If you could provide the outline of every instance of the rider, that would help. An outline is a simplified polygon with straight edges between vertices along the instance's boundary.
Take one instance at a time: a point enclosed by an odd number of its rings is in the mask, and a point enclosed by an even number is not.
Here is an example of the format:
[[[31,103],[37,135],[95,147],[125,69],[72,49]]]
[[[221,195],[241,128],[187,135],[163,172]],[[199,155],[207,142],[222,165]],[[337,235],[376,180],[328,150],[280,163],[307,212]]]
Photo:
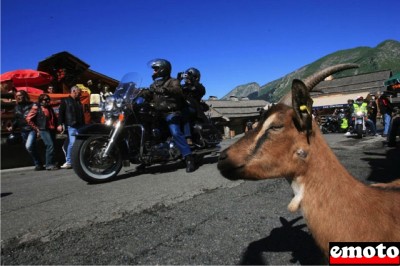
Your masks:
[[[368,111],[367,107],[368,105],[364,100],[362,96],[358,96],[354,104],[353,103],[354,113],[361,112],[364,114],[365,123],[369,126],[372,133],[371,133],[374,137],[376,134],[376,128],[372,120],[371,120],[367,117]]]
[[[177,79],[171,78],[171,73],[172,67],[170,62],[164,59],[153,59],[149,64],[153,70],[152,79],[155,81],[150,85],[150,89],[153,93],[153,101],[155,105],[155,108],[163,114],[164,118],[167,123],[174,142],[177,146],[186,162],[186,172],[193,172],[195,168],[194,160],[189,146],[181,130],[181,119],[182,117],[181,112],[183,105],[183,95],[179,80]]]
[[[205,87],[200,83],[200,79],[201,75],[199,70],[193,67],[191,67],[185,71],[184,76],[184,83],[182,87],[184,98],[186,102],[186,105],[184,109],[184,116],[185,120],[184,127],[184,136],[188,139],[188,143],[191,143],[190,137],[191,139],[190,122],[193,120],[198,120],[203,123],[207,123],[207,118],[204,113],[205,110],[203,108],[201,102],[202,97],[205,95],[206,91]]]

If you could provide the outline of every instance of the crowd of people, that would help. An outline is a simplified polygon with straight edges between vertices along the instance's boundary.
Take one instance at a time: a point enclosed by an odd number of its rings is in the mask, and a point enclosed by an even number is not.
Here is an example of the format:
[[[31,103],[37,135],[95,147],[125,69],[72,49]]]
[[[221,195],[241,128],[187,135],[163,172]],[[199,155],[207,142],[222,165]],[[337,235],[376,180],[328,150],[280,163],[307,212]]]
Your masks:
[[[359,111],[365,113],[365,120],[366,124],[370,131],[372,135],[378,136],[376,128],[377,128],[377,117],[380,117],[383,124],[383,130],[381,136],[388,139],[391,132],[396,135],[397,133],[396,129],[392,125],[393,123],[392,118],[396,110],[389,100],[389,95],[385,93],[378,93],[372,96],[369,101],[365,101],[362,96],[358,96],[355,102],[351,100],[348,100],[349,106],[349,113],[351,114],[355,113]],[[388,144],[391,145],[392,143]]]
[[[31,102],[29,95],[26,91],[20,90],[15,93],[16,106],[15,106],[13,123],[6,129],[11,132],[15,132],[17,129],[20,131],[22,139],[26,149],[32,158],[36,170],[56,170],[61,169],[55,161],[55,142],[57,133],[63,133],[67,126],[68,137],[63,145],[68,148],[64,148],[66,163],[60,167],[66,169],[72,168],[70,160],[71,148],[75,138],[74,134],[77,128],[84,125],[83,110],[79,97],[82,90],[75,86],[71,88],[71,93],[67,98],[63,98],[61,102],[58,117],[51,105],[51,99],[48,93],[40,94],[37,102]],[[37,141],[40,137],[45,145],[45,163],[43,163],[38,152]]]
[[[73,86],[68,97],[62,98],[57,117],[50,103],[51,101],[50,95],[52,88],[48,87],[48,92],[40,95],[37,102],[31,102],[29,95],[26,91],[15,91],[15,99],[16,103],[13,124],[7,128],[11,133],[19,130],[26,149],[32,158],[36,171],[45,170],[71,169],[72,165],[71,155],[76,133],[85,123],[83,107],[80,101],[81,89],[77,86]],[[196,168],[191,149],[192,142],[191,137],[191,124],[195,121],[206,122],[207,118],[204,114],[205,109],[201,100],[207,90],[200,82],[201,75],[199,70],[192,67],[183,72],[179,73],[177,78],[171,78],[172,67],[170,62],[164,59],[155,59],[150,62],[153,82],[147,92],[147,97],[152,101],[167,123],[173,140],[180,151],[186,165],[186,172],[193,172]],[[55,141],[57,133],[66,133],[67,137],[62,148],[65,155],[65,163],[60,166],[55,161]],[[37,141],[40,137],[45,145],[45,164],[41,160],[38,152]],[[11,90],[7,86],[7,91]],[[183,79],[184,83],[180,84]]]
[[[41,94],[36,103],[31,102],[28,93],[22,90],[16,91],[11,81],[2,82],[2,93],[5,92],[14,94],[16,103],[13,124],[6,128],[11,132],[19,130],[25,147],[32,159],[36,170],[45,170],[71,169],[72,165],[71,155],[76,133],[85,123],[83,107],[80,101],[81,89],[77,86],[73,86],[68,97],[62,99],[57,116],[50,104],[51,100],[49,93],[53,93],[53,86],[49,86],[46,93]],[[192,67],[183,72],[178,73],[177,79],[171,77],[172,66],[170,62],[164,59],[153,59],[149,64],[153,71],[152,76],[153,82],[145,94],[162,115],[162,119],[166,121],[173,140],[180,151],[186,165],[186,172],[193,172],[196,168],[191,149],[192,142],[191,137],[191,123],[195,121],[206,122],[207,118],[204,114],[205,108],[201,99],[205,95],[206,89],[200,82],[201,75],[199,70]],[[400,128],[400,108],[393,107],[386,93],[377,94],[367,101],[360,95],[354,100],[349,98],[347,109],[335,110],[334,115],[342,112],[340,127],[341,131],[347,131],[345,135],[351,135],[354,128],[352,115],[357,112],[363,112],[365,116],[365,122],[370,135],[377,136],[377,118],[382,117],[383,129],[381,136],[387,138],[388,145],[394,147],[396,143],[396,137]],[[62,147],[65,157],[65,163],[60,166],[55,161],[55,139],[57,133],[66,133],[67,137]],[[44,165],[38,153],[37,141],[40,137],[45,145],[45,162]],[[247,131],[254,127],[247,123]]]

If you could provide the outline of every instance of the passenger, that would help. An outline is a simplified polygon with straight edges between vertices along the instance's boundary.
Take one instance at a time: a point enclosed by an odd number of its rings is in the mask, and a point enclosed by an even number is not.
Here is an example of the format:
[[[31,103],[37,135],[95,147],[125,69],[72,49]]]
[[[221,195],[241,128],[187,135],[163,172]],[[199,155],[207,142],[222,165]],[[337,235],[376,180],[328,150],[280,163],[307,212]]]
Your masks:
[[[183,111],[184,119],[184,134],[189,144],[192,144],[191,135],[191,126],[194,121],[198,121],[205,124],[208,120],[204,112],[205,111],[202,104],[202,97],[205,95],[206,91],[205,87],[200,83],[200,79],[201,75],[199,70],[193,67],[186,70],[183,76],[184,80],[184,83],[182,87],[184,97],[186,104]]]
[[[182,116],[181,111],[183,107],[183,95],[179,80],[177,79],[171,78],[171,73],[172,67],[169,61],[162,59],[155,59],[149,62],[150,66],[153,70],[152,79],[155,81],[150,85],[150,89],[153,93],[153,100],[155,107],[164,117],[163,117],[167,123],[174,142],[180,151],[186,163],[186,172],[193,172],[195,169],[195,165],[191,150],[181,130]]]

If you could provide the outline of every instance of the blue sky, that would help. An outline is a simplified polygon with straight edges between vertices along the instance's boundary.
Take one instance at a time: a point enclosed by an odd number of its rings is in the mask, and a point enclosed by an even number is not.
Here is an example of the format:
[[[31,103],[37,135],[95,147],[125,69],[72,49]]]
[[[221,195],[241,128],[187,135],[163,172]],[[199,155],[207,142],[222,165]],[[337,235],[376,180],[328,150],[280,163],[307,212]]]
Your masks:
[[[335,51],[363,46],[374,47],[386,39],[400,40],[399,20],[396,14],[400,8],[400,1],[396,0],[201,0],[194,1],[166,0],[34,0],[1,0],[1,74],[11,70],[28,68],[36,69],[38,62],[58,52],[68,51],[90,65],[91,69],[119,80],[125,73],[134,71],[140,73],[143,79],[142,86],[147,87],[151,82],[151,70],[146,63],[155,58],[165,58],[172,63],[172,76],[191,67],[197,67],[202,73],[202,82],[207,90],[206,98],[211,95],[222,97],[232,90],[236,86],[252,82],[262,85],[279,78],[295,70]]]

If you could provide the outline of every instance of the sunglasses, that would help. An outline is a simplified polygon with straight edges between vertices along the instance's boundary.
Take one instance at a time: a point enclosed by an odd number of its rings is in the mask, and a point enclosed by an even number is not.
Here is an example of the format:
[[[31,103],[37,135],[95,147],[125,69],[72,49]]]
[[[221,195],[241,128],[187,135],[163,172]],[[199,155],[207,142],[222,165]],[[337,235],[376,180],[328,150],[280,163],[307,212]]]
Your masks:
[[[50,102],[50,98],[43,98],[42,101]]]

